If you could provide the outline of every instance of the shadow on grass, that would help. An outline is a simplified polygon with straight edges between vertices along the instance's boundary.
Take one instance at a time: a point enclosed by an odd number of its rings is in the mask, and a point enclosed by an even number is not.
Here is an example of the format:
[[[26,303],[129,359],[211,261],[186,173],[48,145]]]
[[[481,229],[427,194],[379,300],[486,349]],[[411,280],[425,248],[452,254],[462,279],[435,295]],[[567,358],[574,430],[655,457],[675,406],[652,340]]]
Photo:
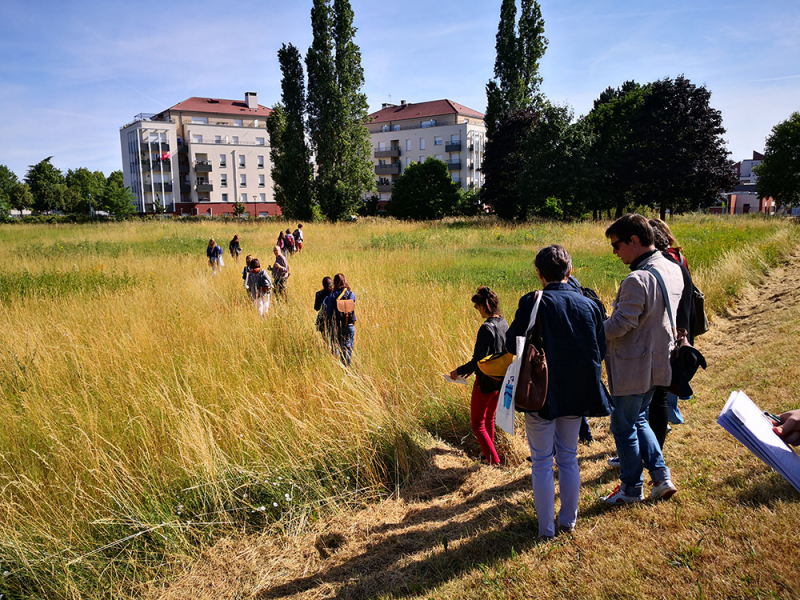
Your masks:
[[[539,545],[569,543],[569,536],[561,537],[554,541],[538,540],[538,523],[531,500],[520,502],[511,498],[517,491],[530,489],[530,479],[525,475],[511,482],[484,490],[455,504],[433,506],[408,513],[401,523],[384,525],[371,531],[386,536],[367,546],[363,553],[346,559],[323,572],[301,577],[259,593],[256,598],[263,600],[299,594],[321,586],[338,588],[335,599],[357,599],[388,595],[399,597],[422,594],[481,565],[503,560]],[[440,478],[451,483],[464,478],[470,469],[443,469]],[[621,508],[598,504],[582,512],[582,517],[595,516]],[[465,519],[454,521],[472,511],[481,503],[496,499],[496,504]]]
[[[723,486],[737,490],[736,499],[739,503],[748,506],[761,506],[772,507],[779,502],[800,503],[800,493],[785,479],[779,473],[768,471],[756,476],[741,474],[732,475],[724,480]]]

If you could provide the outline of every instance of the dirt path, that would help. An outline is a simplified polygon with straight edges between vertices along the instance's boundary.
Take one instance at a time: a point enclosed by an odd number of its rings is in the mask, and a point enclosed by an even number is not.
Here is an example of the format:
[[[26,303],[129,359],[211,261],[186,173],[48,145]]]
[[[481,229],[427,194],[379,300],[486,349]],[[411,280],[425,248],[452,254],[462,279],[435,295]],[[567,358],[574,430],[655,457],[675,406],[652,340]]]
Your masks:
[[[435,587],[473,570],[485,561],[487,544],[491,544],[493,553],[508,557],[538,548],[528,463],[494,469],[477,464],[459,450],[440,443],[431,450],[431,467],[397,498],[325,519],[292,536],[259,535],[239,540],[225,540],[209,550],[193,569],[159,596],[163,600],[182,598],[298,598],[362,598],[395,595],[433,597]],[[698,422],[693,432],[689,425],[675,433],[674,451],[691,444],[692,435],[715,436],[721,448],[727,441],[713,422],[716,406],[723,392],[741,386],[741,371],[724,367],[744,358],[754,358],[754,394],[758,394],[758,353],[773,361],[781,342],[780,331],[795,336],[800,328],[800,255],[793,256],[787,265],[775,270],[759,289],[745,292],[728,318],[716,318],[712,331],[697,342],[711,364],[721,368],[698,376],[700,388],[715,402],[689,415]],[[605,459],[615,451],[605,418],[593,420],[596,442],[579,450],[583,485],[580,521],[573,545],[584,544],[598,524],[617,517],[597,504],[596,497],[618,475],[607,467]],[[663,526],[669,521],[671,507],[650,509]],[[512,453],[526,457],[523,433],[517,433]],[[782,394],[790,397],[795,389],[790,382]],[[692,491],[686,487],[682,497],[692,502]],[[596,540],[600,553],[607,542]],[[624,521],[616,521],[615,526],[627,527]],[[595,537],[612,533],[599,531]],[[697,590],[694,582],[686,589]]]

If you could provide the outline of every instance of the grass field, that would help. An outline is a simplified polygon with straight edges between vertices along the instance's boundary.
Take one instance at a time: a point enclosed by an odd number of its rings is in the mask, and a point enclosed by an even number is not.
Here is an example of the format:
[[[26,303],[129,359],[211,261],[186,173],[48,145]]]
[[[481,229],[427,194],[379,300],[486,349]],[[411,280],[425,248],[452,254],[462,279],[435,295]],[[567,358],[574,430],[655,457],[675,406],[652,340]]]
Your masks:
[[[541,223],[510,227],[491,221],[455,221],[427,225],[371,220],[349,225],[307,224],[305,252],[290,259],[289,302],[274,304],[262,322],[243,292],[238,266],[229,257],[220,276],[212,277],[203,253],[210,236],[224,247],[235,232],[243,237],[243,250],[267,261],[281,224],[136,222],[90,226],[1,226],[0,238],[6,259],[0,279],[0,370],[2,434],[0,438],[0,592],[9,598],[134,598],[156,580],[169,580],[220,535],[253,531],[278,521],[291,530],[337,506],[369,502],[400,486],[423,467],[432,435],[456,443],[469,434],[467,391],[444,383],[439,375],[468,359],[479,322],[468,299],[479,284],[496,288],[509,321],[521,295],[535,288],[531,265],[538,247],[559,242],[572,252],[576,276],[609,304],[627,269],[612,255],[601,225]],[[691,216],[671,222],[711,310],[722,313],[748,285],[756,284],[797,246],[800,230],[785,221],[759,218]],[[358,323],[353,368],[346,371],[332,358],[314,329],[313,297],[323,276],[344,272],[357,294]]]

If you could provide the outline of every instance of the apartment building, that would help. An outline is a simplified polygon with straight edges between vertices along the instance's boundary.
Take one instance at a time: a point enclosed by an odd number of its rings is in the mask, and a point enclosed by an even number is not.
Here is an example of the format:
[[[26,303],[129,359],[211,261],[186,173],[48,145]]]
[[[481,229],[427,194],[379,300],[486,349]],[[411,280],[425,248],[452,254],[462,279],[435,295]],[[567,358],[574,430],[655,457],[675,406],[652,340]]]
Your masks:
[[[417,103],[383,104],[382,109],[370,115],[371,121],[367,126],[371,135],[379,200],[384,203],[390,200],[392,187],[405,168],[413,162],[422,161],[431,156],[445,162],[453,180],[465,189],[482,187],[481,167],[486,138],[486,131],[483,114],[447,99]]]
[[[157,204],[176,215],[232,215],[236,202],[241,202],[250,216],[268,216],[281,214],[273,198],[266,120],[272,110],[258,104],[256,92],[246,92],[244,101],[194,97],[156,114],[140,114],[120,130],[124,180],[136,196],[137,210],[142,213],[155,212]]]

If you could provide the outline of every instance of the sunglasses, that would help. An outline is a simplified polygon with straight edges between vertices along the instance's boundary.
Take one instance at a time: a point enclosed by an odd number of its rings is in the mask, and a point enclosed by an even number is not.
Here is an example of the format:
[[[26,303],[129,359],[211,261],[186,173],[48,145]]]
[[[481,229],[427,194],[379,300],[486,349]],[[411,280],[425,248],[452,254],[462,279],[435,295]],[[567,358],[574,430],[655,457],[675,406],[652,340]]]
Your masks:
[[[617,241],[611,243],[612,248],[616,251],[620,250],[619,249],[620,244],[626,243],[627,244],[629,242],[625,242],[621,240],[617,240]]]

